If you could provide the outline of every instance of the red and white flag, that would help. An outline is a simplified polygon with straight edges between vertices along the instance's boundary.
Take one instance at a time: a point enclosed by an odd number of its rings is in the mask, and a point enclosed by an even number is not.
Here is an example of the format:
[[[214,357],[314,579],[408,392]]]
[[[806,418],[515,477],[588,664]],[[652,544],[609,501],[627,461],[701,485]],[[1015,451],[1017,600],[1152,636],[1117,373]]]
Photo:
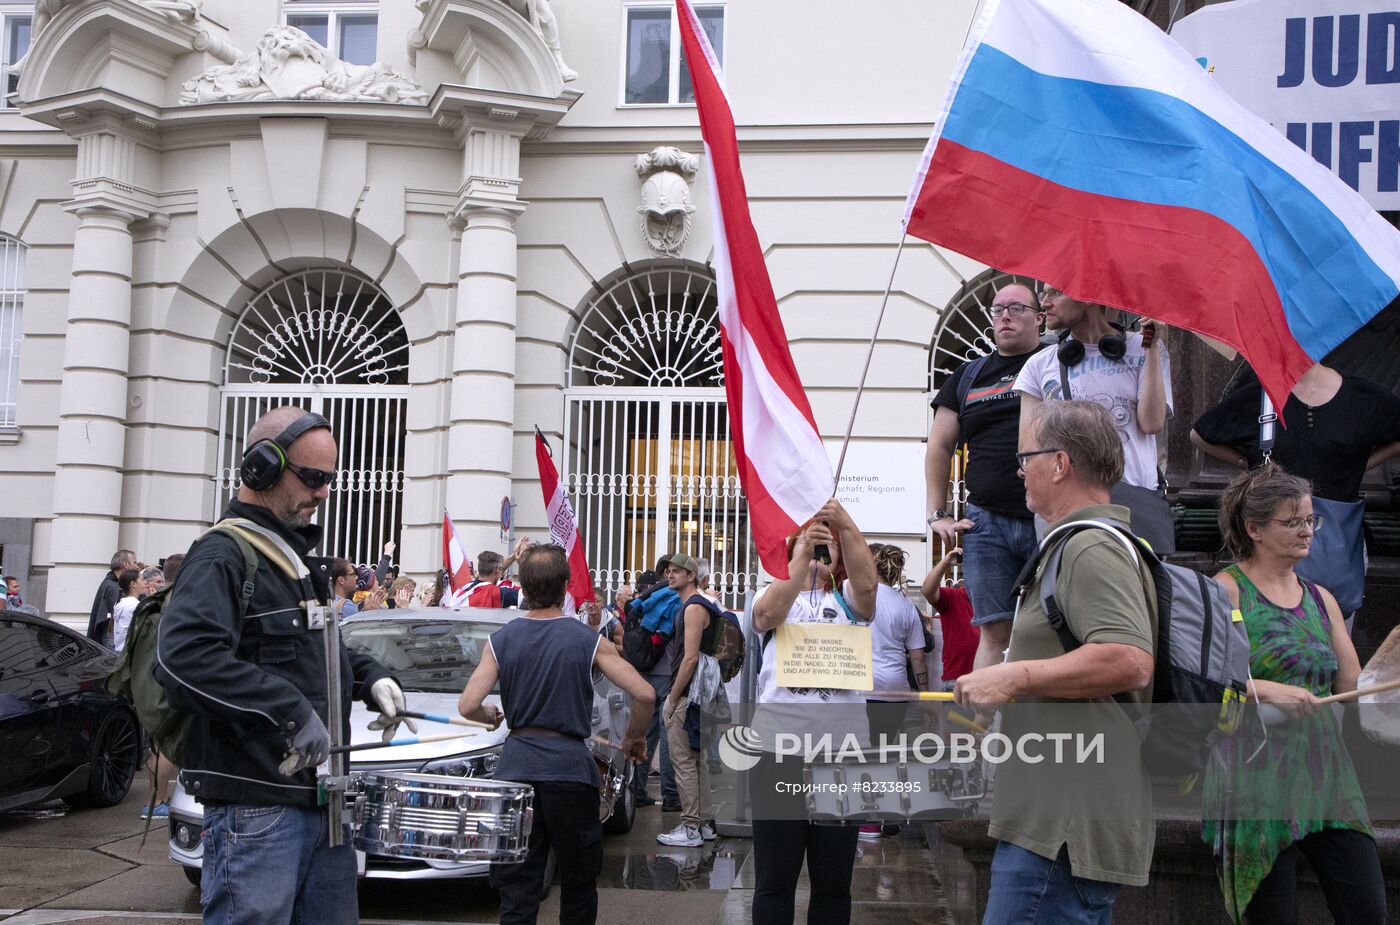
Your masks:
[[[566,552],[571,572],[568,593],[574,607],[596,599],[585,556],[583,543],[571,505],[565,494],[549,450],[543,436],[536,428],[536,453],[543,498],[546,505],[551,541]]]
[[[443,568],[448,573],[449,587],[444,594],[443,604],[451,606],[466,606],[466,586],[474,579],[473,570],[464,547],[448,514],[445,510],[442,532],[443,552]]]
[[[722,82],[718,59],[689,0],[677,0],[679,28],[692,81],[711,178],[709,185],[714,226],[714,259],[730,430],[758,554],[765,569],[779,580],[788,578],[786,539],[833,495],[833,472],[792,358],[758,238],[750,216],[740,164],[734,120]]]

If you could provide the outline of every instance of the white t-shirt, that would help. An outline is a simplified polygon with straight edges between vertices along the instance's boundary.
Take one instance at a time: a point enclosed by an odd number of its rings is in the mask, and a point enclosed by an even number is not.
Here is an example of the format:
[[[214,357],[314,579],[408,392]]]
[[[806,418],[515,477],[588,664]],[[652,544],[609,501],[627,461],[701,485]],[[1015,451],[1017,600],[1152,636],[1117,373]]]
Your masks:
[[[877,587],[875,615],[872,625],[872,644],[875,690],[909,690],[906,651],[913,649],[924,649],[925,643],[922,624],[916,609],[904,594],[897,589],[881,583]]]
[[[1144,434],[1138,425],[1137,410],[1146,358],[1140,334],[1127,334],[1127,351],[1121,360],[1114,361],[1103,357],[1097,345],[1085,345],[1082,362],[1068,367],[1071,399],[1092,401],[1101,405],[1110,413],[1123,445],[1125,461],[1124,481],[1129,484],[1150,489],[1158,488],[1158,453],[1156,436]],[[1056,344],[1039,351],[1027,361],[1016,381],[1015,390],[1045,401],[1064,399]],[[1172,394],[1170,364],[1164,344],[1160,352],[1160,363],[1168,415],[1172,410]]]
[[[776,685],[776,637],[763,634],[761,647],[762,655],[758,681],[758,704],[811,703],[838,703],[861,704],[865,702],[865,692],[830,689],[789,688]],[[787,623],[850,623],[845,612],[830,591],[810,592],[804,591],[799,593],[788,613]],[[755,608],[758,600],[773,586],[769,585],[759,591],[755,598]]]
[[[114,650],[120,653],[124,646],[134,610],[139,602],[135,596],[128,596],[119,600],[114,606],[112,614]]]

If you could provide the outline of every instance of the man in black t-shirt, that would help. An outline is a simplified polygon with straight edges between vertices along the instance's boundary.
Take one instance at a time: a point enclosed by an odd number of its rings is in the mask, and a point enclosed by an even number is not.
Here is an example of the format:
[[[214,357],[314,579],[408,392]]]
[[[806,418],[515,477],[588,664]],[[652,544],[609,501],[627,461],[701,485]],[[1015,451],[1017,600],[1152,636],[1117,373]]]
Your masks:
[[[1034,525],[1016,463],[1020,405],[1014,382],[1026,361],[1040,349],[1039,330],[1041,315],[1035,295],[1026,285],[1008,284],[995,295],[991,309],[996,353],[963,364],[948,378],[933,401],[936,411],[925,456],[928,522],[935,535],[951,548],[959,544],[958,533],[962,534],[966,583],[981,634],[974,669],[999,662],[1009,642],[1014,608],[1013,585],[1025,563],[1035,556],[1037,547]],[[969,446],[965,474],[969,497],[965,519],[955,521],[946,509],[952,455],[960,442]]]

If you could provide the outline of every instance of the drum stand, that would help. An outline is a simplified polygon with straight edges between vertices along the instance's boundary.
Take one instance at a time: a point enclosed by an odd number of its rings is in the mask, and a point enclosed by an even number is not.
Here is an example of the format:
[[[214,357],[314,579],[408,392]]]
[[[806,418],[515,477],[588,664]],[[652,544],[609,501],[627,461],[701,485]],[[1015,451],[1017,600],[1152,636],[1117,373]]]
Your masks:
[[[332,748],[328,760],[328,774],[318,780],[319,795],[326,800],[329,827],[328,842],[329,847],[339,847],[345,843],[344,828],[345,795],[348,784],[348,755],[343,751],[338,751],[336,747],[346,744],[340,741],[343,734],[343,705],[341,693],[342,676],[341,644],[338,622],[327,606],[308,601],[308,614],[318,610],[324,625],[324,641],[327,690],[327,727]]]

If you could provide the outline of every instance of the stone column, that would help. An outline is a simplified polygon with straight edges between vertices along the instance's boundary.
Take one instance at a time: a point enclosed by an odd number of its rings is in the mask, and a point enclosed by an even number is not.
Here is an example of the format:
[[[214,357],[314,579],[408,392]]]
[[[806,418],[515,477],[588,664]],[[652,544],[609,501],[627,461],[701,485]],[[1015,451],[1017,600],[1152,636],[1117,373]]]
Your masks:
[[[454,329],[447,469],[446,504],[473,558],[483,549],[499,547],[499,515],[501,498],[512,494],[514,416],[517,242],[513,224],[525,208],[517,198],[520,136],[512,131],[464,127],[464,183],[456,209],[448,218],[461,232]]]
[[[453,347],[446,504],[473,558],[480,550],[498,547],[500,498],[511,494],[514,418],[516,298],[516,240],[513,224],[519,213],[496,207],[471,207],[458,214],[463,222]]]
[[[114,207],[85,203],[69,204],[79,219],[73,250],[73,262],[65,337],[54,487],[54,512],[49,554],[54,565],[48,580],[47,607],[50,617],[86,618],[98,585],[118,544],[125,434],[133,246],[130,225],[137,216]]]

